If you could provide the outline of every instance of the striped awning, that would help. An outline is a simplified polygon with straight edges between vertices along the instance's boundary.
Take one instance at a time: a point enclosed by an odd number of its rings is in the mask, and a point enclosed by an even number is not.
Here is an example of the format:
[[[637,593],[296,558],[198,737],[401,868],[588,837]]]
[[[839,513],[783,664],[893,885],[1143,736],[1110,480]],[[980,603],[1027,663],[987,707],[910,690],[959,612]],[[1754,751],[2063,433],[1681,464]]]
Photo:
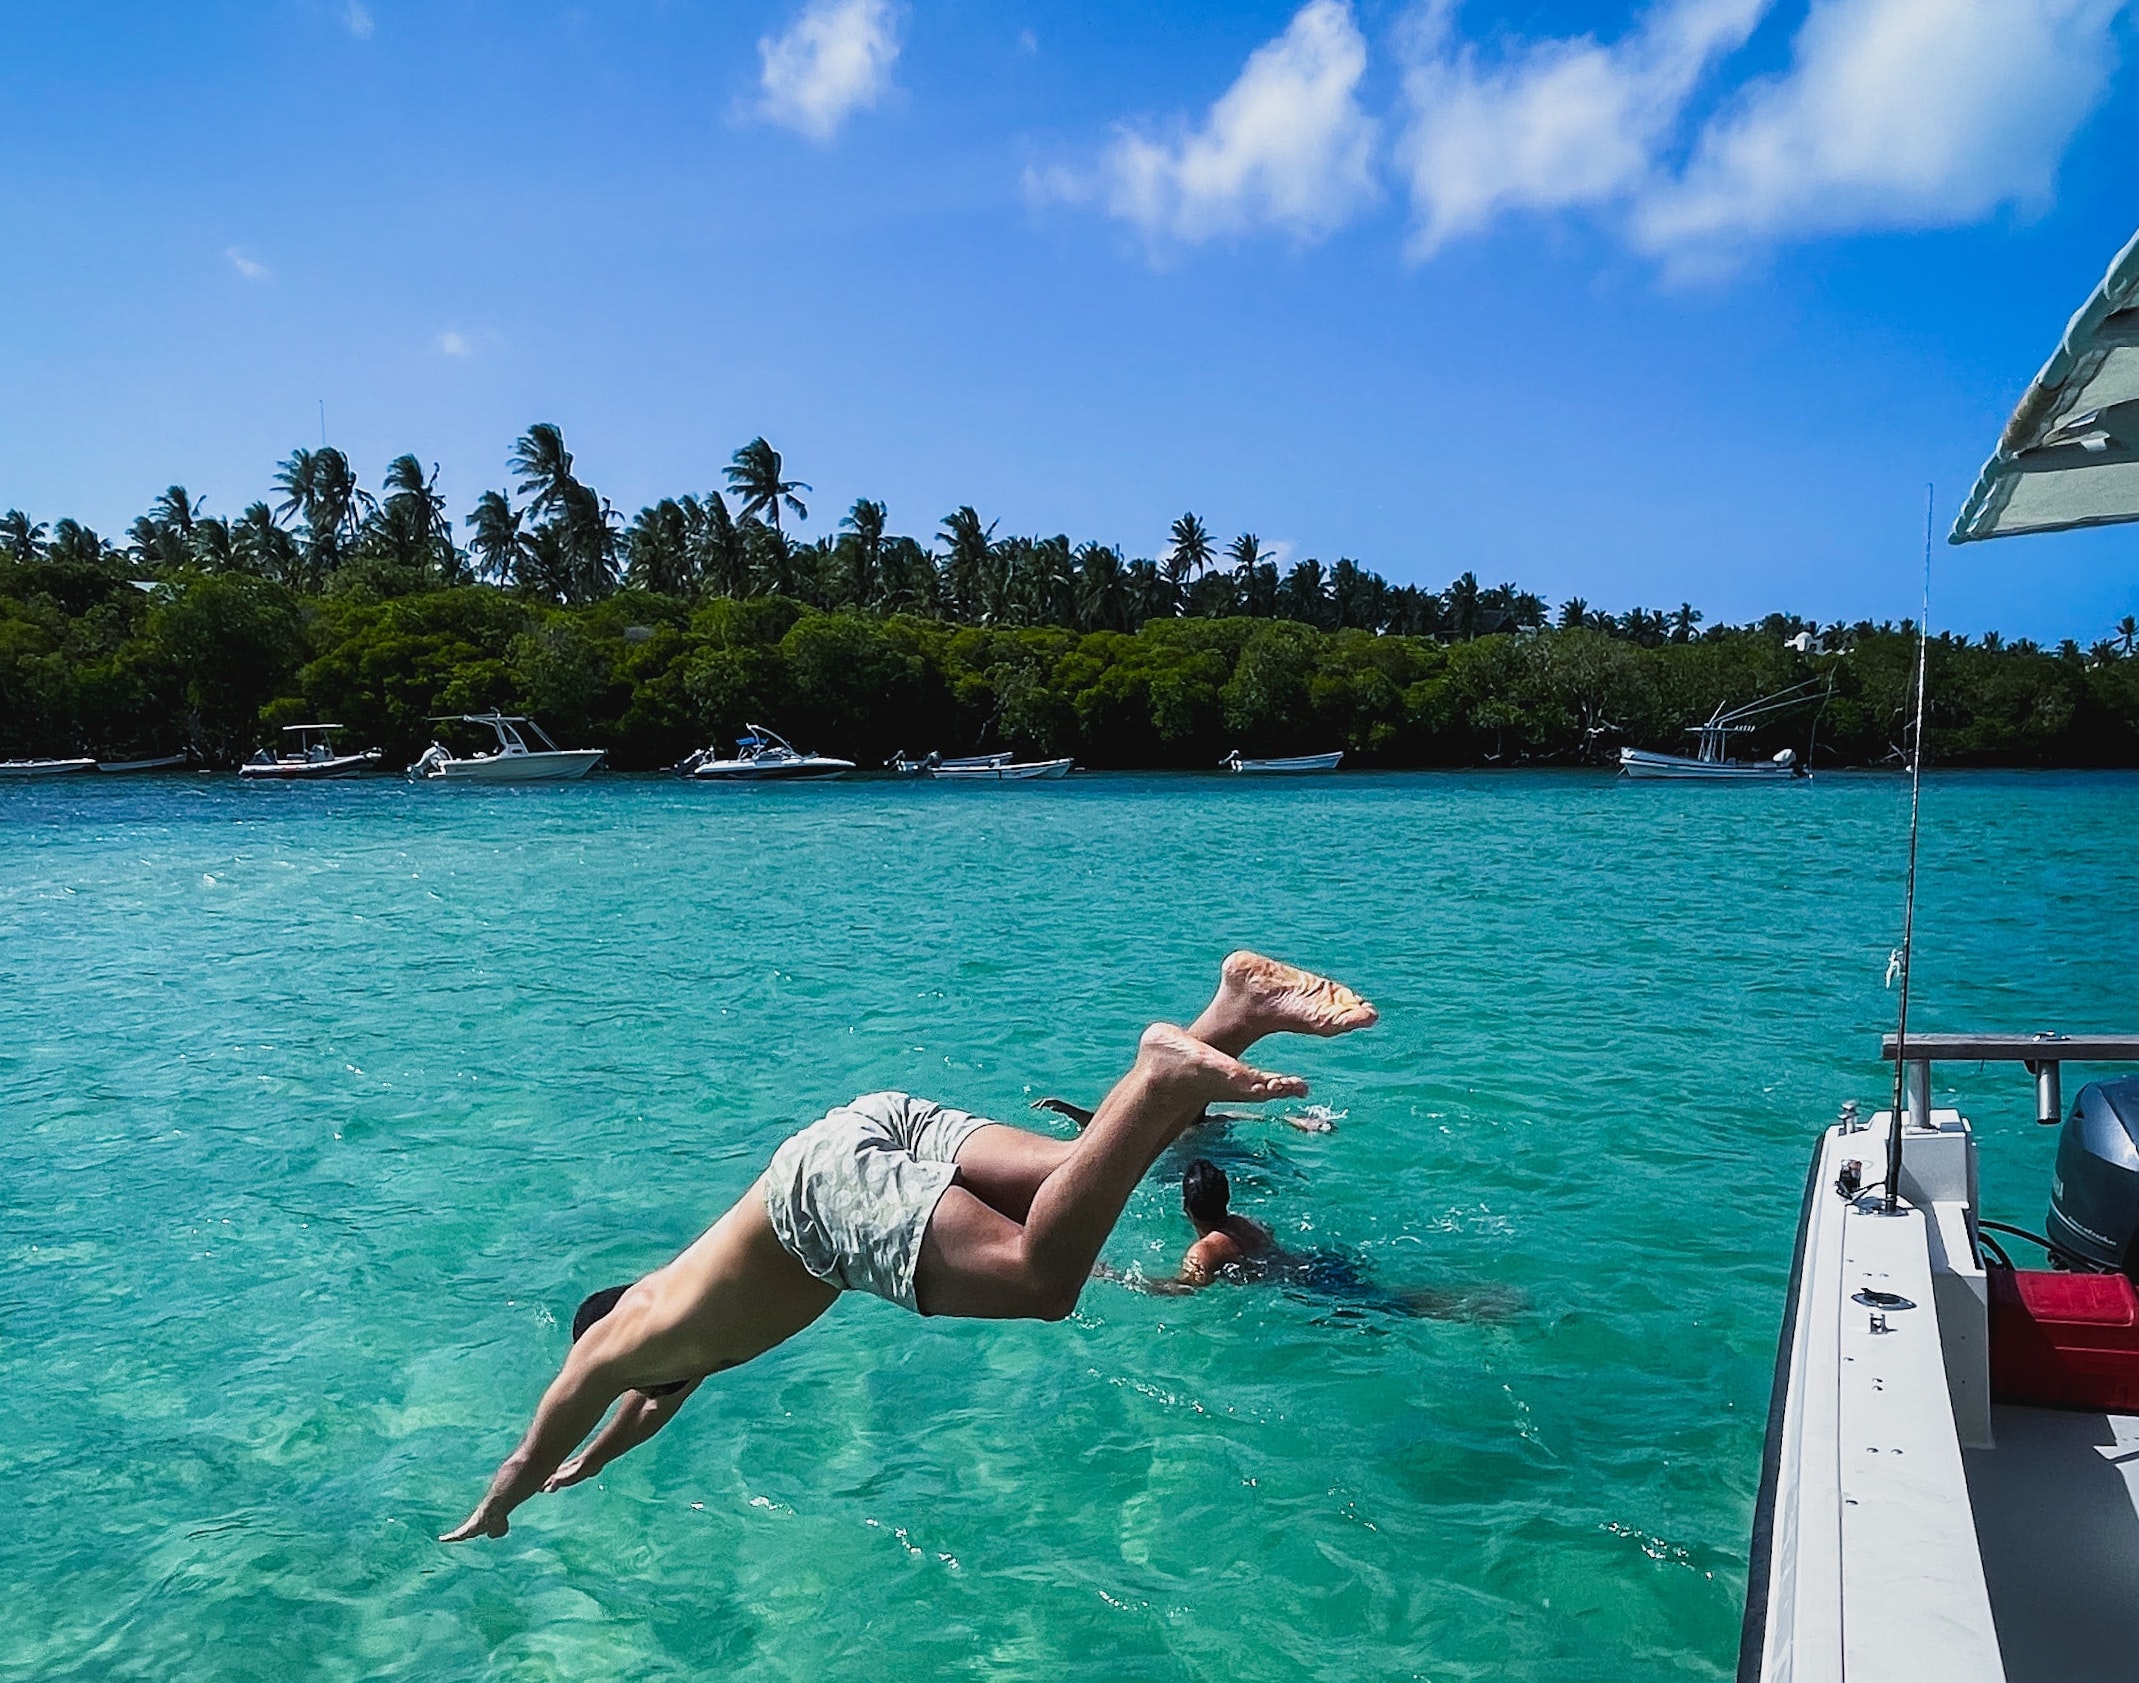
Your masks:
[[[2106,276],[2070,321],[2059,346],[2025,393],[1956,521],[1948,541],[1956,544],[1996,537],[2139,520],[2139,234],[2113,260]]]

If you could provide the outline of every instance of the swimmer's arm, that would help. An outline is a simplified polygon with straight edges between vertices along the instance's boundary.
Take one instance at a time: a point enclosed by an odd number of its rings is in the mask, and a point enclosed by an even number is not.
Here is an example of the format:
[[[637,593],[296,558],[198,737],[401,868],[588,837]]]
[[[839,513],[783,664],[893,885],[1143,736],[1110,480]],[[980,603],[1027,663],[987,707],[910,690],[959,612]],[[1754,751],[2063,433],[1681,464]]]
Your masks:
[[[1207,1277],[1191,1281],[1187,1278],[1185,1268],[1183,1275],[1164,1279],[1153,1279],[1119,1270],[1104,1262],[1094,1264],[1091,1278],[1122,1284],[1132,1290],[1149,1295],[1187,1295],[1208,1282]]]
[[[1091,1122],[1095,1112],[1053,1096],[1033,1101],[1031,1108],[1050,1112],[1065,1117],[1081,1130]]]
[[[612,1365],[568,1358],[564,1368],[545,1393],[521,1442],[498,1468],[485,1495],[469,1518],[439,1540],[454,1543],[478,1536],[503,1537],[507,1532],[511,1511],[540,1490],[559,1465],[599,1423],[613,1401],[626,1389]]]
[[[627,1392],[614,1415],[593,1440],[559,1467],[542,1486],[542,1493],[553,1493],[597,1475],[606,1465],[651,1438],[672,1419],[702,1381],[693,1379],[674,1392],[658,1396],[635,1390]]]

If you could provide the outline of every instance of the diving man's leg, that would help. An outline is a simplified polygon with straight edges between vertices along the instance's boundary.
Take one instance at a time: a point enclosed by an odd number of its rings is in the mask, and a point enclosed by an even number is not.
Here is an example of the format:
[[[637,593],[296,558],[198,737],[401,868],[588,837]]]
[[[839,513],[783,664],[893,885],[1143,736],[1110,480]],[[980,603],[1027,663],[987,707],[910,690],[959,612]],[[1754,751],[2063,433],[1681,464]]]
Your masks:
[[[1263,1036],[1287,1032],[1331,1036],[1372,1025],[1379,1017],[1374,1007],[1342,984],[1243,950],[1225,958],[1217,992],[1186,1034],[1236,1059]],[[975,1131],[961,1148],[957,1159],[961,1183],[985,1204],[1013,1222],[1023,1222],[1040,1185],[1064,1163],[1077,1144],[997,1124]],[[1096,1116],[1060,1099],[1044,1099],[1035,1106],[1057,1112],[1088,1132]]]
[[[984,1318],[1065,1318],[1071,1310],[1131,1192],[1162,1149],[1214,1099],[1258,1100],[1304,1095],[1305,1081],[1254,1070],[1169,1025],[1155,1025],[1144,1034],[1136,1063],[1108,1095],[1078,1140],[1063,1145],[1062,1161],[1037,1186],[1022,1224],[958,1185],[939,1201],[924,1236],[916,1277],[917,1298],[923,1313]]]

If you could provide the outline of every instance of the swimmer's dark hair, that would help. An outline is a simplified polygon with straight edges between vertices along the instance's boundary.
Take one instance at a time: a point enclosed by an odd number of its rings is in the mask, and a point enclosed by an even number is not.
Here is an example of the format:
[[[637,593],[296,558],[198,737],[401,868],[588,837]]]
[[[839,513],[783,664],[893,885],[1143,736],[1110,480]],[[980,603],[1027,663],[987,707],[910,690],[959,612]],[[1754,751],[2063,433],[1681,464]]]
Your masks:
[[[1208,1159],[1198,1158],[1189,1164],[1183,1176],[1182,1188],[1183,1208],[1192,1220],[1213,1227],[1227,1218],[1230,1194],[1229,1180],[1222,1169]]]
[[[610,1313],[631,1287],[627,1284],[602,1289],[588,1296],[575,1312],[572,1324],[572,1340],[576,1344],[586,1331]],[[643,1394],[656,1397],[666,1396],[682,1389],[685,1381],[666,1384],[635,1387]]]

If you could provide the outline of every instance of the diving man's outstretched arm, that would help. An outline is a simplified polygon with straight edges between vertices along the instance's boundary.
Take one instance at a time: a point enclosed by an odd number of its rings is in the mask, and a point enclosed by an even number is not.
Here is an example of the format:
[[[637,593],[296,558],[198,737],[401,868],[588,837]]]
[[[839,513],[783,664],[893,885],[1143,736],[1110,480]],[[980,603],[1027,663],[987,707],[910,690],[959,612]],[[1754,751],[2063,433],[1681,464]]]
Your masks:
[[[464,1524],[440,1538],[451,1543],[479,1536],[501,1537],[507,1533],[510,1511],[538,1491],[600,1420],[625,1387],[606,1367],[578,1359],[577,1350],[544,1394],[524,1438],[497,1470],[482,1500]]]
[[[658,1394],[635,1390],[627,1392],[613,1417],[586,1447],[566,1461],[541,1485],[542,1493],[553,1493],[597,1475],[606,1465],[651,1438],[673,1418],[702,1381],[692,1380],[673,1387],[661,1387]]]

